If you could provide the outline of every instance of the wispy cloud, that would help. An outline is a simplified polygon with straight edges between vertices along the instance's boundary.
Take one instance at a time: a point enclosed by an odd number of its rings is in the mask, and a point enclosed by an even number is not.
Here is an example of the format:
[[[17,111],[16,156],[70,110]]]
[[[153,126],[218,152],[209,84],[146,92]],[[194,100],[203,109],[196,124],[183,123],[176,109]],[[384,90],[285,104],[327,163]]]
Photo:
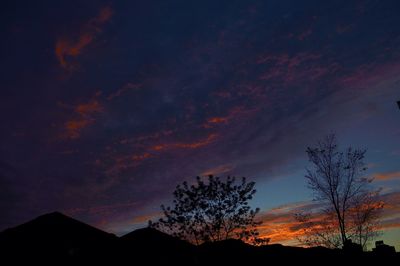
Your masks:
[[[55,49],[55,53],[59,62],[60,66],[68,70],[73,70],[75,65],[69,59],[76,57],[81,54],[86,47],[93,42],[96,38],[101,32],[104,25],[106,23],[110,20],[113,14],[113,10],[109,7],[103,7],[99,12],[97,16],[91,19],[81,28],[79,33],[77,37],[63,37],[59,38],[56,42]]]
[[[162,159],[163,153],[172,153],[177,152],[180,150],[195,150],[209,145],[217,140],[218,135],[213,133],[203,138],[197,139],[192,141],[184,142],[172,142],[160,143],[153,145],[149,145],[143,144],[141,148],[143,151],[142,153],[134,152],[135,153],[122,154],[118,153],[109,155],[108,161],[109,160],[113,161],[105,170],[108,175],[115,176],[121,174],[121,172],[134,168],[144,163],[147,159],[156,158]],[[139,138],[143,141],[149,140],[150,141],[159,141],[159,137],[161,137],[165,134],[169,135],[167,131],[160,134],[151,135],[146,138]],[[123,140],[121,144],[124,145],[129,144],[129,140]]]
[[[400,171],[396,171],[394,172],[376,173],[372,175],[377,181],[381,181],[396,180],[400,179]]]
[[[212,128],[220,126],[220,125],[225,126],[229,125],[232,121],[237,120],[244,119],[246,115],[254,114],[257,110],[256,108],[250,109],[243,106],[235,106],[228,110],[226,115],[224,116],[214,116],[207,118],[205,123],[202,124],[202,127],[207,128]]]
[[[126,83],[128,84],[124,84],[121,88],[118,89],[114,92],[110,94],[107,98],[108,100],[112,100],[113,99],[121,96],[127,92],[127,91],[132,90],[136,90],[141,88],[142,86],[141,84],[131,83]]]
[[[303,211],[312,212],[320,209],[321,205],[315,202],[299,202],[286,204],[261,213],[259,219],[262,223],[259,227],[261,237],[267,237],[271,238],[271,242],[274,243],[299,244],[296,239],[304,234],[300,224],[294,218],[295,213],[298,213]],[[399,213],[400,199],[400,193],[398,192],[385,194],[381,197],[385,204],[384,210],[381,219],[380,229],[384,231],[390,229],[400,227],[400,217]],[[314,215],[312,219],[315,221],[322,221],[324,217],[320,215]]]
[[[206,137],[205,138],[190,142],[177,142],[173,143],[159,144],[152,147],[150,149],[154,151],[162,151],[176,148],[181,149],[196,149],[210,144],[215,141],[218,137],[218,134],[214,133],[210,134]]]
[[[61,134],[61,138],[76,139],[80,137],[82,130],[91,125],[96,121],[95,115],[104,111],[104,108],[97,97],[102,93],[97,93],[94,97],[87,102],[83,102],[76,105],[72,107],[73,113],[73,117],[64,123],[64,130]],[[64,108],[67,105],[63,104]]]

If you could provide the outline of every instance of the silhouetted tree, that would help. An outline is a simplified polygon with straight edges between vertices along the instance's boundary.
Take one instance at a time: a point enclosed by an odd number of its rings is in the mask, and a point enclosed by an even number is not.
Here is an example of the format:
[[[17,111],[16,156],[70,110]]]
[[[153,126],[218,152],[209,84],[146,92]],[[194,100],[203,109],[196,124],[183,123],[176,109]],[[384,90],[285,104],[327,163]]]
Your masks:
[[[218,241],[233,238],[240,239],[246,241],[252,241],[256,244],[260,244],[262,240],[258,238],[258,232],[255,227],[260,223],[255,221],[255,215],[259,212],[259,208],[253,209],[247,204],[256,192],[254,188],[255,182],[247,182],[245,177],[239,182],[233,177],[228,177],[223,181],[219,177],[209,176],[205,183],[200,177],[196,177],[196,184],[190,185],[186,182],[177,186],[173,194],[174,198],[173,203],[174,207],[169,207],[161,206],[165,217],[161,218],[155,223],[149,222],[150,226],[180,238],[196,244],[212,241]]]
[[[350,220],[350,238],[362,246],[363,249],[365,249],[369,241],[377,237],[380,233],[377,229],[379,226],[379,219],[384,206],[384,202],[379,199],[379,191],[373,191],[360,194],[355,200],[354,206],[349,210]]]
[[[341,245],[341,240],[340,235],[338,232],[338,227],[336,221],[334,212],[328,212],[323,209],[321,213],[314,214],[310,212],[300,212],[295,214],[295,219],[299,224],[297,229],[300,231],[300,235],[297,239],[302,243],[308,246],[322,246],[330,248],[339,248]]]
[[[307,169],[306,177],[309,188],[313,190],[315,196],[314,200],[318,201],[322,207],[322,212],[315,217],[308,213],[300,213],[296,215],[297,222],[300,222],[303,232],[302,241],[310,245],[321,245],[331,247],[336,247],[343,246],[347,239],[351,239],[356,241],[365,248],[367,242],[377,235],[377,225],[380,211],[384,204],[378,199],[379,191],[374,191],[367,185],[373,180],[363,177],[363,174],[367,169],[363,161],[366,151],[365,149],[356,149],[349,147],[344,151],[340,151],[337,144],[336,136],[332,134],[325,137],[324,141],[319,141],[316,147],[312,148],[307,148],[307,155],[312,165],[312,169]]]

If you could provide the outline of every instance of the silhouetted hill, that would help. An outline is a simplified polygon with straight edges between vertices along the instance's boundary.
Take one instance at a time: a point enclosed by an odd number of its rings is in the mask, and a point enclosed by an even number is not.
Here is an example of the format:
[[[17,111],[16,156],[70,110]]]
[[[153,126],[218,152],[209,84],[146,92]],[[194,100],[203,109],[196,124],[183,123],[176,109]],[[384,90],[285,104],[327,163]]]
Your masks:
[[[141,228],[143,229],[138,229],[120,237],[121,241],[125,244],[134,246],[139,245],[142,247],[165,247],[165,245],[171,245],[175,247],[184,249],[189,247],[193,246],[187,242],[180,239],[167,234],[152,228]]]
[[[117,253],[119,257],[124,259],[134,254],[137,259],[158,264],[161,263],[171,265],[186,265],[190,261],[189,265],[193,264],[195,247],[189,243],[152,228],[142,228],[144,229],[139,229],[120,237],[119,249]]]
[[[231,240],[208,243],[198,246],[196,251],[198,265],[258,265],[262,264],[293,265],[298,264],[303,265],[339,265],[353,263],[356,265],[384,265],[394,260],[399,260],[399,253],[382,255],[371,252],[353,253],[349,253],[339,249],[330,249],[322,247],[305,248],[301,247],[284,246],[280,244],[274,244],[257,247],[244,243],[241,240]]]
[[[399,259],[399,253],[394,254],[367,252],[349,253],[339,249],[334,250],[321,247],[312,248],[290,247],[277,244],[256,247],[245,243],[239,240],[228,240],[203,244],[198,247],[152,228],[139,229],[120,237],[105,232],[57,212],[41,216],[31,221],[0,233],[0,265],[24,265],[28,264],[37,265],[136,265],[237,265],[298,264],[316,265],[327,264],[346,264],[353,262],[358,265],[384,265],[391,261]]]
[[[37,218],[26,223],[4,231],[0,233],[0,248],[7,257],[11,257],[16,260],[24,260],[28,258],[44,260],[50,258],[58,258],[62,260],[69,261],[75,257],[79,257],[88,252],[95,247],[99,248],[103,245],[107,245],[117,239],[115,235],[107,233],[96,228],[64,215],[58,212],[41,215]]]

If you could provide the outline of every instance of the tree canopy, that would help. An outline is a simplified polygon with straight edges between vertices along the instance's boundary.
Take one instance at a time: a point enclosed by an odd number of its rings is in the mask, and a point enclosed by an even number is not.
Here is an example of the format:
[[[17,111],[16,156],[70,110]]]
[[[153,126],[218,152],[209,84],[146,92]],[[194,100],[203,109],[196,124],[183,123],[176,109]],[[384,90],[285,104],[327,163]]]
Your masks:
[[[154,223],[150,221],[150,226],[185,240],[198,244],[205,242],[218,241],[234,238],[252,242],[258,244],[267,241],[259,238],[256,227],[259,223],[255,221],[255,217],[259,210],[258,208],[254,209],[249,206],[249,202],[253,197],[256,192],[254,188],[255,182],[248,182],[244,176],[239,182],[235,177],[228,177],[224,180],[218,177],[210,175],[206,181],[199,177],[197,177],[194,183],[190,185],[186,182],[177,186],[173,194],[174,198],[172,207],[161,206],[164,216]]]

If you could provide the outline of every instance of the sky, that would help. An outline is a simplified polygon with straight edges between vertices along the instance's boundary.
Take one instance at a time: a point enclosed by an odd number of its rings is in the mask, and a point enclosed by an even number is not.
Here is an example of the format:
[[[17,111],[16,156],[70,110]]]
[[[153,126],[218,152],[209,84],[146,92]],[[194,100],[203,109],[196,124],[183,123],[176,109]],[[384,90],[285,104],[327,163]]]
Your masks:
[[[17,1],[2,1],[0,12],[2,40],[0,44],[0,230],[14,226],[45,213],[57,210],[107,231],[120,235],[146,225],[147,221],[160,216],[160,205],[169,203],[175,185],[199,175],[244,176],[256,182],[257,194],[251,205],[261,208],[262,234],[270,236],[272,242],[295,244],[296,232],[293,228],[293,214],[296,210],[313,208],[312,193],[307,188],[304,176],[308,162],[305,150],[329,133],[335,132],[340,145],[366,148],[367,176],[375,176],[374,186],[381,188],[386,207],[382,219],[382,240],[400,249],[400,111],[396,104],[400,97],[400,3],[396,1],[222,1],[75,1]]]

